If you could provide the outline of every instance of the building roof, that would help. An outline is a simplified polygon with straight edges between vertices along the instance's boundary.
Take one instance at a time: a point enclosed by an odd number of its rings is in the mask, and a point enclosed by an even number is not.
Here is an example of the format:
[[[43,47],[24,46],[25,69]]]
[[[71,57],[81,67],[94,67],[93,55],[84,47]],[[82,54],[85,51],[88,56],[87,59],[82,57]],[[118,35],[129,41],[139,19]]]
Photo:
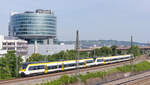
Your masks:
[[[36,11],[31,11],[19,12],[11,11],[11,16],[15,15],[16,14],[20,14],[27,13],[32,14],[32,13],[45,14],[50,14],[54,15],[54,12],[51,10],[47,10],[39,9],[34,10]]]
[[[19,38],[10,36],[4,36],[4,40],[21,40]]]

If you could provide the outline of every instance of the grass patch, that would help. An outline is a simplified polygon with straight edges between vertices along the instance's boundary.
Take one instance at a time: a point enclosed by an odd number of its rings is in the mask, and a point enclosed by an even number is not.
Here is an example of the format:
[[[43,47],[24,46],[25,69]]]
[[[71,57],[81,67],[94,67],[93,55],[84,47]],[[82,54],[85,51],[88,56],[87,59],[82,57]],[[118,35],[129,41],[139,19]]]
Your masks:
[[[119,70],[115,68],[113,68],[107,71],[108,76],[110,74],[111,74],[119,72]]]
[[[73,83],[77,81],[77,77],[74,76],[70,77],[68,75],[64,75],[59,78],[59,79],[51,81],[52,82],[43,83],[40,85],[65,85],[71,83]],[[37,85],[38,85],[38,84],[37,83]]]
[[[142,61],[144,62],[141,62],[137,64],[133,65],[133,72],[137,72],[149,70],[150,68],[150,63],[146,61]],[[124,65],[126,66],[118,67],[117,66],[117,70],[119,70],[121,72],[131,72],[131,65]]]
[[[102,78],[109,73],[101,71],[100,72],[96,72],[88,73],[84,75],[80,75],[80,77],[78,78],[80,78],[82,82],[86,82],[87,79],[99,77]]]

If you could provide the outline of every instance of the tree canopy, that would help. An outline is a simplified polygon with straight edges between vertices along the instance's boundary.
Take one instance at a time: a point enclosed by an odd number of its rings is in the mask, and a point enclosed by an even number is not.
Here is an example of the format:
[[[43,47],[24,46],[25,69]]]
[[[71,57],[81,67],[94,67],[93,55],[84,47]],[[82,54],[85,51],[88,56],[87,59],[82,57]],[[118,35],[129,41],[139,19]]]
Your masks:
[[[140,56],[141,54],[140,50],[138,46],[133,46],[129,49],[128,50],[128,54],[133,54],[133,56]]]
[[[17,77],[19,72],[19,68],[21,67],[22,60],[23,61],[21,57],[20,56],[16,56],[16,55],[15,51],[8,51],[7,54],[4,55],[6,56],[0,57],[0,79],[5,79],[13,77]]]

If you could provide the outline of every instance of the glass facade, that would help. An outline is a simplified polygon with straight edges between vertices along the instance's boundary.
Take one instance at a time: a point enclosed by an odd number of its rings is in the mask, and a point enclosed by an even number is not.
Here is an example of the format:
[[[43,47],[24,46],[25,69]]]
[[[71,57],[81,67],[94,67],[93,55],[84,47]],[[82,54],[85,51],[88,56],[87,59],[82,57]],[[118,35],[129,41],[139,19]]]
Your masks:
[[[13,14],[11,17],[11,19],[9,25],[9,35],[12,36],[18,37],[26,40],[30,43],[33,43],[35,39],[39,41],[41,43],[43,43],[42,40],[51,38],[55,39],[56,37],[56,16],[55,18],[54,14],[38,13],[19,13],[17,14]]]

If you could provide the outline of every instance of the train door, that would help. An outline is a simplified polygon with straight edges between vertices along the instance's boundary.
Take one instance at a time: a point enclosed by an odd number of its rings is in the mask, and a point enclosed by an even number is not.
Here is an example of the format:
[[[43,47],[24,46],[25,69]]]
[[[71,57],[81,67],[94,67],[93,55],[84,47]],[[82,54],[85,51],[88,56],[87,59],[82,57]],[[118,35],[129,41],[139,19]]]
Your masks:
[[[62,71],[64,71],[64,61],[62,64]]]
[[[104,64],[106,64],[105,61],[104,57],[103,60]]]
[[[120,57],[118,58],[118,62],[121,62]]]
[[[86,64],[86,59],[84,62],[84,67],[86,67],[87,63]]]
[[[46,64],[45,67],[45,71],[44,72],[45,74],[48,73],[48,68]]]
[[[110,59],[111,63],[113,63],[112,60],[114,59]]]

